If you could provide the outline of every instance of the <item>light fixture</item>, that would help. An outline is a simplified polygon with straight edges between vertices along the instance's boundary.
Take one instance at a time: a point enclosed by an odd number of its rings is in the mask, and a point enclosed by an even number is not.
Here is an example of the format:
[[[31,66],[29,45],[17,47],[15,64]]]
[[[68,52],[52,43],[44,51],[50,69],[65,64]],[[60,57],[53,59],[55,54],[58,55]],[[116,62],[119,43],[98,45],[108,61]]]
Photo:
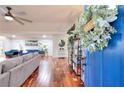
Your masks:
[[[44,38],[46,38],[46,35],[41,36]]]
[[[7,37],[4,36],[0,36],[0,39],[5,39]]]
[[[17,35],[12,35],[12,38],[15,38],[16,36]]]
[[[13,19],[14,18],[8,15],[6,15],[3,17],[7,20],[12,21]]]

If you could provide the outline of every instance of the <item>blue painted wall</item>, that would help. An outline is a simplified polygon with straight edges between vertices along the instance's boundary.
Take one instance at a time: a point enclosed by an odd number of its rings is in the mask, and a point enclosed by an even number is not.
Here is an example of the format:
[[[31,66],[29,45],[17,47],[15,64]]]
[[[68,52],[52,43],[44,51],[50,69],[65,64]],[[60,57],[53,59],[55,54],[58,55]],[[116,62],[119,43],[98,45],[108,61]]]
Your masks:
[[[103,86],[108,87],[124,86],[124,6],[120,5],[118,7],[118,18],[115,22],[111,23],[112,27],[113,25],[117,31],[117,33],[116,34],[112,36],[112,38],[109,43],[108,47],[106,48],[102,51],[98,51],[91,54],[87,51],[86,52],[86,59],[85,76],[85,82],[84,80],[85,86],[92,87],[92,86],[97,87]]]

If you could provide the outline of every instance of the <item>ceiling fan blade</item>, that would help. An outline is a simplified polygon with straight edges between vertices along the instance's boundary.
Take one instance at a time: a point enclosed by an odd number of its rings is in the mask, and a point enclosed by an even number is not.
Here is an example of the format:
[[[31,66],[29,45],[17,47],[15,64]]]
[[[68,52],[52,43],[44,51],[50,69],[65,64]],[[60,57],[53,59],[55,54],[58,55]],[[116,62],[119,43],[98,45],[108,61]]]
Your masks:
[[[32,23],[32,21],[24,18],[16,17],[17,18],[21,20],[26,21]]]
[[[25,24],[19,20],[15,17],[13,17],[14,20],[19,23],[23,25]]]
[[[19,16],[23,16],[27,15],[27,13],[23,11],[19,12],[16,12],[15,15]]]
[[[6,11],[2,8],[0,6],[0,10],[4,13],[7,13],[7,11]]]

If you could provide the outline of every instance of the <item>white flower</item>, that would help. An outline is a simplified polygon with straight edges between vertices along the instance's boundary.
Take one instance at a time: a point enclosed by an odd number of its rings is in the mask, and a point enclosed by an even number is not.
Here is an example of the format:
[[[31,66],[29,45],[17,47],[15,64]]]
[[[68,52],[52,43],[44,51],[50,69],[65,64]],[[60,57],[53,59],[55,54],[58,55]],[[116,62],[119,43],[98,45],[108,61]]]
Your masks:
[[[111,17],[107,17],[105,20],[108,22],[112,22],[116,20],[117,18],[117,16],[113,16]]]

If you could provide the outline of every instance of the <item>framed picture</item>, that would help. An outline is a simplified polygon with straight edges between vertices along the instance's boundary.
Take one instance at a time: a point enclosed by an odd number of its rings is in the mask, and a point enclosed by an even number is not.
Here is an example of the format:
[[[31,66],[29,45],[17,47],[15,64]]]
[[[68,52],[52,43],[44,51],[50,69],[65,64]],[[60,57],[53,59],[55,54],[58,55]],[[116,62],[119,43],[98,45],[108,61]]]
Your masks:
[[[38,46],[38,40],[25,40],[25,45],[28,46]]]

